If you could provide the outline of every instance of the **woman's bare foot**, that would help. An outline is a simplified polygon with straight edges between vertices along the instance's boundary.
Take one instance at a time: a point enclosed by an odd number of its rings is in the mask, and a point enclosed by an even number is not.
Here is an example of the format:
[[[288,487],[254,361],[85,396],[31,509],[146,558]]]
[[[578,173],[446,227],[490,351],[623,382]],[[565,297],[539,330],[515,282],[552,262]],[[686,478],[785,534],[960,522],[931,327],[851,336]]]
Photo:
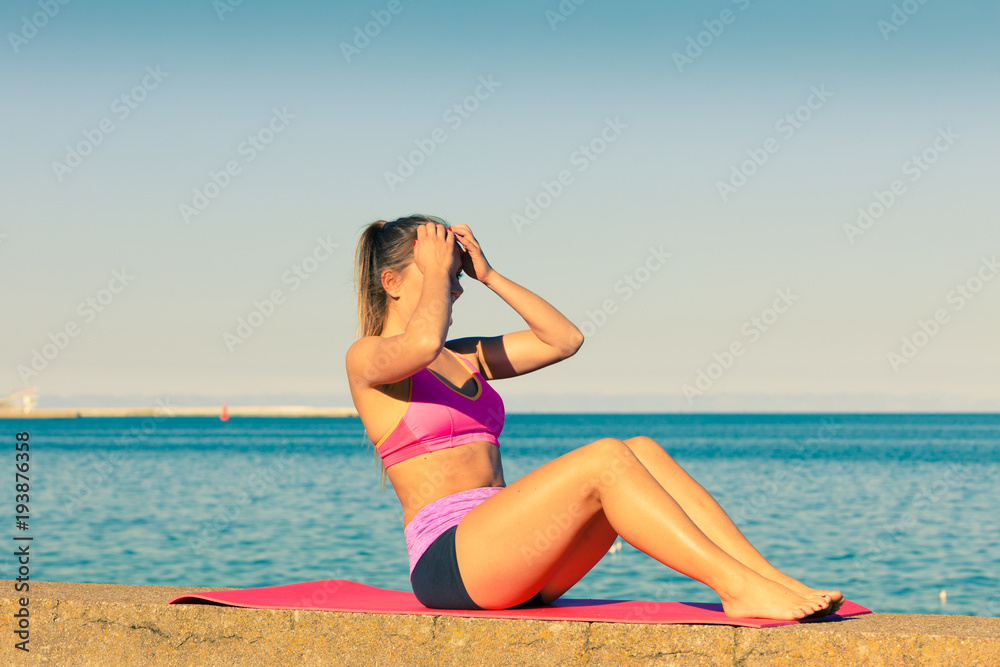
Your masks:
[[[812,617],[821,617],[830,615],[836,613],[843,604],[845,599],[840,591],[835,591],[820,590],[804,587],[804,589],[796,592],[809,595],[818,593],[826,597],[829,601],[827,607],[823,610],[812,615]]]
[[[840,590],[827,590],[811,588],[771,566],[767,571],[753,570],[764,577],[802,595],[809,596],[817,594],[828,596],[830,602],[826,609],[811,616],[818,617],[835,613],[842,605],[845,599]]]
[[[842,605],[845,599],[839,590],[830,590],[814,589],[803,584],[797,580],[776,570],[777,576],[766,577],[802,595],[811,596],[817,594],[828,596],[830,602],[826,609],[814,615],[817,617],[829,615],[835,613]]]
[[[770,618],[782,620],[797,620],[821,614],[832,605],[831,597],[818,592],[803,594],[748,570],[743,580],[735,585],[725,594],[719,592],[726,615],[731,617],[748,618]]]

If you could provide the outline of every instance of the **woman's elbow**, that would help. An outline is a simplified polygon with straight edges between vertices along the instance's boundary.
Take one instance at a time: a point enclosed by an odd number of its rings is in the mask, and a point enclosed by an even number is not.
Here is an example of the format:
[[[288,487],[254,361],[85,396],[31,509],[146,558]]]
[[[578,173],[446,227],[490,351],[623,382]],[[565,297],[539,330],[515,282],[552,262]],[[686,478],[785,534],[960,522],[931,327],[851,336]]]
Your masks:
[[[416,352],[423,366],[428,365],[441,354],[445,342],[438,337],[432,336],[428,336],[421,339],[415,346]]]
[[[575,327],[567,337],[561,350],[562,357],[567,358],[574,355],[580,348],[584,341],[584,337],[581,331]]]

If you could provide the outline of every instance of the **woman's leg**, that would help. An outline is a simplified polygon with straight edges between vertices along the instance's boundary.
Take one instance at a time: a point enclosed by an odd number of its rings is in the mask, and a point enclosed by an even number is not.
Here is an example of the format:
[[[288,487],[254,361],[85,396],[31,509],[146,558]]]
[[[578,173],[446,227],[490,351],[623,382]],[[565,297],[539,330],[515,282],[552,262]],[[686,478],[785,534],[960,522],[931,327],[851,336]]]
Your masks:
[[[543,601],[549,603],[560,597],[581,579],[603,558],[619,536],[611,525],[602,509],[598,511],[582,533],[580,538],[570,549],[541,590]]]
[[[818,594],[801,594],[763,577],[725,552],[702,532],[621,440],[604,439],[570,452],[523,477],[470,511],[460,522],[456,534],[457,558],[469,595],[480,607],[498,609],[521,603],[543,588],[588,534],[604,539],[605,552],[607,535],[593,528],[600,526],[598,514],[603,512],[609,525],[629,543],[664,564],[707,585],[718,593],[728,615],[789,619],[801,618],[826,608],[830,599]]]
[[[812,593],[817,591],[778,570],[759,553],[739,530],[714,498],[651,438],[640,436],[623,441],[657,481],[676,501],[701,531],[727,553],[762,576],[801,593]],[[584,535],[571,550],[541,591],[546,602],[556,599],[570,589],[600,561],[618,536],[602,511],[595,516]],[[827,612],[832,613],[842,605],[844,596],[838,591],[820,590],[831,597],[831,604]]]
[[[706,536],[727,553],[762,576],[802,593],[811,593],[816,591],[780,571],[769,562],[756,550],[713,497],[677,463],[656,441],[643,435],[623,441],[655,479],[676,501],[693,522]],[[842,605],[843,597],[840,591],[825,591],[819,591],[830,596],[832,604],[830,611],[834,611]]]

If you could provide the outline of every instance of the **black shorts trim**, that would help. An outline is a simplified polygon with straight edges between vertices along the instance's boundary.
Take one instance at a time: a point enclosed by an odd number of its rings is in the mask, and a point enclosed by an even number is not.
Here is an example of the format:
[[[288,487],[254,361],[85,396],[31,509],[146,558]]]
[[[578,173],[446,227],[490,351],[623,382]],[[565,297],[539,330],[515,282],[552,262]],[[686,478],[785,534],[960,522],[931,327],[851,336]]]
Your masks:
[[[462,581],[458,566],[455,543],[456,525],[443,532],[427,549],[421,556],[414,569],[410,579],[413,591],[419,602],[428,608],[445,609],[479,610],[483,609],[471,599]],[[545,606],[540,592],[525,602],[510,608],[515,609]]]

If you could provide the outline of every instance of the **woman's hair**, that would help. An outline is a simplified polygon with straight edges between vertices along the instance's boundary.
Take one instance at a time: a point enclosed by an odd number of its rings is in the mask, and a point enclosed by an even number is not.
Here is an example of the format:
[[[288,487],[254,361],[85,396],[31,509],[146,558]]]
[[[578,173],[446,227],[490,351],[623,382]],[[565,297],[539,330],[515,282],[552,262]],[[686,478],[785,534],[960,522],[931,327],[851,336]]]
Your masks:
[[[362,233],[356,248],[355,261],[355,280],[358,297],[358,315],[357,330],[358,338],[381,335],[388,310],[388,296],[382,284],[381,275],[386,269],[401,273],[413,260],[413,246],[417,236],[417,228],[428,223],[439,223],[448,228],[449,224],[436,216],[414,215],[389,222],[378,220],[368,225]]]
[[[358,298],[357,338],[382,335],[388,310],[389,297],[382,284],[381,274],[386,270],[401,272],[413,261],[413,248],[417,235],[417,228],[428,223],[438,223],[448,228],[449,224],[439,217],[424,215],[412,215],[389,222],[378,220],[366,226],[358,242],[355,253],[354,277]],[[384,464],[376,448],[374,452],[380,471],[380,484],[384,491],[387,476]]]

